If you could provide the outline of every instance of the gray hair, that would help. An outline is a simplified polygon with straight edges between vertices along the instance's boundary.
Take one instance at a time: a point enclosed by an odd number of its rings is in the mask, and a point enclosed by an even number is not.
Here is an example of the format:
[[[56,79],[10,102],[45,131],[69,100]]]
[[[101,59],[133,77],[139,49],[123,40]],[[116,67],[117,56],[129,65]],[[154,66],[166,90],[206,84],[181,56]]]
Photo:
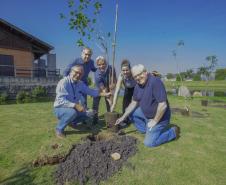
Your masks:
[[[134,65],[131,70],[133,76],[137,76],[136,75],[146,71],[145,67],[143,66],[145,65],[139,64],[135,65]]]

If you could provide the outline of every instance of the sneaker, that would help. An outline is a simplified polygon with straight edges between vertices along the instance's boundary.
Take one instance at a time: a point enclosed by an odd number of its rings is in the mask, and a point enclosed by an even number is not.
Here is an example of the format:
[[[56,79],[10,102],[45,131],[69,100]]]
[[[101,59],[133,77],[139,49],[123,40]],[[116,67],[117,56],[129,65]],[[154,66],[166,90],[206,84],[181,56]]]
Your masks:
[[[180,136],[180,127],[176,126],[174,127],[175,131],[176,138],[174,139],[178,139]]]
[[[66,136],[62,131],[56,130],[56,137],[57,137],[61,139],[65,138]]]

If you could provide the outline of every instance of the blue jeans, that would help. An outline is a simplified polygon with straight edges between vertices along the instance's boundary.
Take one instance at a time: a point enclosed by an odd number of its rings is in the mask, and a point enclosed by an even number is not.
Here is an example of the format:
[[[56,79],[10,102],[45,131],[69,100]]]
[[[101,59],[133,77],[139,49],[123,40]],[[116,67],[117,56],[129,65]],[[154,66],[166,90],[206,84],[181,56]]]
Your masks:
[[[131,118],[131,119],[135,126],[138,131],[144,134],[145,134],[144,145],[150,147],[155,147],[172,140],[176,138],[175,130],[172,126],[172,128],[167,128],[169,123],[169,120],[165,120],[158,123],[153,127],[152,128],[150,132],[149,129],[147,125],[148,120],[145,116],[140,107],[139,107],[132,113]]]
[[[74,124],[75,125],[80,122],[84,121],[85,120],[89,118],[86,116],[86,112],[79,112],[72,108],[54,108],[54,112],[59,121],[58,122],[56,129],[60,132],[63,132],[66,126],[70,123]]]

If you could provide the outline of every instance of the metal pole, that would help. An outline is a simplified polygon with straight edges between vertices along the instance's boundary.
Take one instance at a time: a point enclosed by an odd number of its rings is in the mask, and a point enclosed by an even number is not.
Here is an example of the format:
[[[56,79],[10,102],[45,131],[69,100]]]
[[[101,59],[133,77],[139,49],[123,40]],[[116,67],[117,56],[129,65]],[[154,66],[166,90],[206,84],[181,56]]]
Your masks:
[[[112,68],[112,80],[111,84],[115,83],[114,82],[114,68],[115,58],[115,54],[116,40],[117,26],[118,12],[118,2],[116,2],[116,9],[115,20],[114,35],[112,46],[113,48],[113,53]]]

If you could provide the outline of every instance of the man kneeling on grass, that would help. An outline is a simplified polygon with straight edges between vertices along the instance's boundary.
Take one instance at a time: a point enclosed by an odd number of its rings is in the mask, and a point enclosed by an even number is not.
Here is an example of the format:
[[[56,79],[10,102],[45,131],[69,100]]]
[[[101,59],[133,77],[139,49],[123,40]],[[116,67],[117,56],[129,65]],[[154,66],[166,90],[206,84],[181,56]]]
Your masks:
[[[62,138],[66,137],[65,136],[64,130],[66,126],[70,124],[73,128],[75,127],[77,123],[84,121],[89,118],[93,116],[93,112],[89,110],[85,109],[85,100],[83,94],[85,94],[89,95],[93,97],[103,96],[107,97],[111,95],[110,93],[101,92],[98,90],[89,88],[84,82],[80,81],[84,73],[84,70],[82,66],[78,65],[77,65],[73,67],[72,67],[70,72],[69,75],[60,80],[56,88],[56,98],[54,104],[54,112],[59,121],[56,128],[56,136]]]
[[[148,73],[143,65],[139,64],[133,67],[131,71],[134,79],[137,83],[134,90],[133,95],[133,100],[126,109],[124,114],[116,121],[116,125],[122,122],[130,115],[131,120],[134,124],[137,130],[142,133],[145,133],[145,137],[144,142],[145,146],[151,147],[155,147],[172,140],[179,137],[179,127],[175,126],[170,128],[168,126],[170,119],[170,110],[165,89],[165,88],[160,78],[152,75]]]

